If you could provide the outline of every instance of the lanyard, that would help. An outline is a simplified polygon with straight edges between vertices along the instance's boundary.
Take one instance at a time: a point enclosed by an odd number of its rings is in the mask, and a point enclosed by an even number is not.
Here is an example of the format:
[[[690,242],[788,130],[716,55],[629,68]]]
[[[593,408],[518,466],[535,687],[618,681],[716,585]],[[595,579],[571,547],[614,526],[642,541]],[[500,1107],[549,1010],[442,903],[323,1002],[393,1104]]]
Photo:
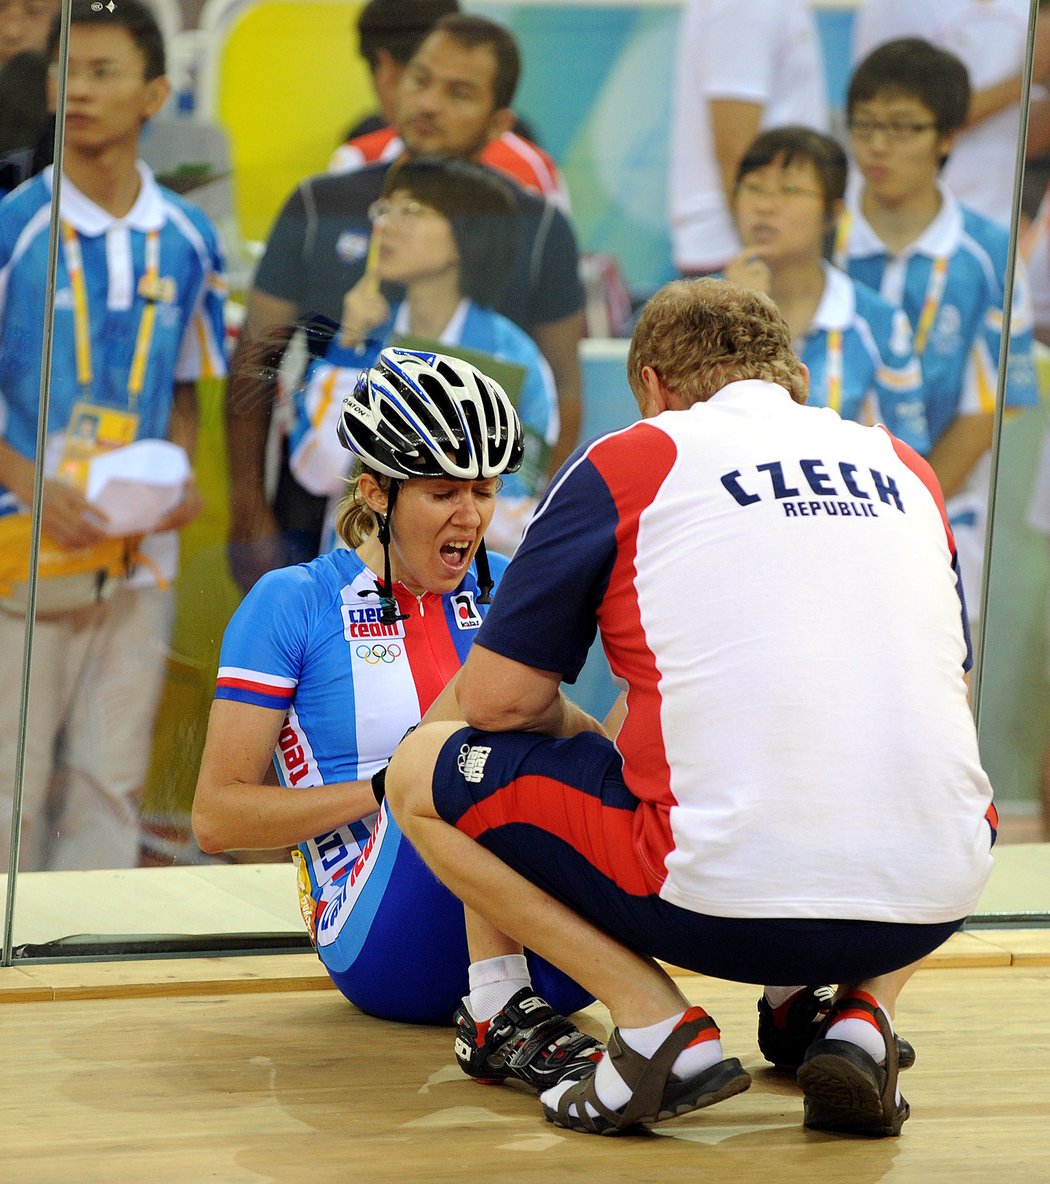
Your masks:
[[[839,329],[828,330],[827,339],[826,370],[826,405],[840,414],[842,410],[843,352],[843,332]]]
[[[915,332],[913,346],[915,355],[921,358],[927,346],[945,290],[948,268],[948,259],[942,256],[934,259]]]
[[[93,376],[90,317],[82,254],[77,233],[68,223],[62,222],[64,253],[73,299],[75,353],[77,380],[82,391],[90,392]],[[145,245],[145,275],[138,288],[147,294],[140,317],[127,385],[129,407],[134,411],[143,386],[155,325],[157,301],[155,295],[159,283],[160,245],[158,231],[152,230],[147,233]]]
[[[913,349],[916,357],[921,357],[927,346],[945,290],[949,262],[946,256],[934,258],[914,334]],[[835,260],[844,269],[848,269],[847,247],[852,227],[852,212],[847,210],[839,219],[835,239]]]

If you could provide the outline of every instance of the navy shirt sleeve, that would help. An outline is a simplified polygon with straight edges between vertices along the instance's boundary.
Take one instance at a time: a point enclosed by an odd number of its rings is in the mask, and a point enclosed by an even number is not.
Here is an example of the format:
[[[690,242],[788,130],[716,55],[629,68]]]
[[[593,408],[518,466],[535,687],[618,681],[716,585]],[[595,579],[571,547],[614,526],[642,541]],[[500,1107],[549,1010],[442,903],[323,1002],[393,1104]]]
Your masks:
[[[611,492],[584,451],[562,469],[530,524],[522,544],[511,561],[478,636],[478,642],[490,650],[534,668],[559,673],[569,684],[577,679],[597,630],[597,614],[615,559],[618,515]]]

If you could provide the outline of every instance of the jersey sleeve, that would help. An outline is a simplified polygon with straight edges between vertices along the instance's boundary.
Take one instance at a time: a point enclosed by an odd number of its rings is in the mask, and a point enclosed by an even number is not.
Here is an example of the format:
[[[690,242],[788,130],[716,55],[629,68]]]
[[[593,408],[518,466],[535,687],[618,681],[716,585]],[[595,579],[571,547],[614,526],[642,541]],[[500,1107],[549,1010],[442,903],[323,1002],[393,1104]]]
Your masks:
[[[289,567],[267,573],[254,585],[233,615],[224,634],[220,655],[215,698],[286,711],[293,700],[305,659],[312,602],[310,577],[304,567]]]
[[[559,673],[566,682],[573,683],[581,671],[597,627],[597,612],[615,560],[617,513],[610,489],[582,449],[560,472],[529,525],[524,540],[510,564],[476,640],[486,648],[534,668]]]
[[[200,214],[193,220],[202,240],[202,279],[193,311],[187,324],[176,365],[175,376],[177,381],[190,381],[224,376],[227,372],[225,350],[225,309],[228,290],[224,258],[215,229],[210,221]]]
[[[993,257],[996,274],[990,285],[983,322],[974,339],[965,367],[959,414],[994,413],[1001,348],[1005,297],[1003,284],[1006,268],[1006,240],[1004,235],[1000,250]],[[1034,340],[1031,298],[1026,269],[1019,259],[1015,269],[1009,348],[1006,368],[1005,407],[1023,407],[1036,405],[1039,401],[1038,386],[1034,362]]]

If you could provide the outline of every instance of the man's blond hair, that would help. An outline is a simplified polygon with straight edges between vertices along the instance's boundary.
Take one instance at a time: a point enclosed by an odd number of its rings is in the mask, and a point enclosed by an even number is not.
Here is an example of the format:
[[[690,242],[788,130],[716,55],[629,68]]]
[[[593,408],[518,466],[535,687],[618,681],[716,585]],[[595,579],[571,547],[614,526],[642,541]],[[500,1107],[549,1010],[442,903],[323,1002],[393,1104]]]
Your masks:
[[[689,404],[704,401],[733,381],[753,379],[776,383],[786,388],[796,402],[805,403],[808,392],[807,376],[794,350],[788,326],[773,301],[765,295],[722,279],[675,280],[658,291],[647,303],[633,333],[627,361],[628,378],[636,398],[643,401],[642,369],[649,365],[668,388]]]

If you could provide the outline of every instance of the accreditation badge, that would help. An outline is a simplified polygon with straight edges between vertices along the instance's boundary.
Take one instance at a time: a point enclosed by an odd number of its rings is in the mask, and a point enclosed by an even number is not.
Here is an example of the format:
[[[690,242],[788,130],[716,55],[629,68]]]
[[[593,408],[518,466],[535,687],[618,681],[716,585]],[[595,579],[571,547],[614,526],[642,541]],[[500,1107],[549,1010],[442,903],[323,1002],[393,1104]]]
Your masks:
[[[161,277],[148,272],[140,277],[137,287],[137,294],[144,300],[156,303],[171,304],[175,302],[177,291],[175,280],[171,277]]]
[[[92,459],[102,453],[132,443],[136,438],[139,425],[139,415],[82,401],[74,406],[66,431],[56,477],[83,491],[87,488],[88,469]]]

